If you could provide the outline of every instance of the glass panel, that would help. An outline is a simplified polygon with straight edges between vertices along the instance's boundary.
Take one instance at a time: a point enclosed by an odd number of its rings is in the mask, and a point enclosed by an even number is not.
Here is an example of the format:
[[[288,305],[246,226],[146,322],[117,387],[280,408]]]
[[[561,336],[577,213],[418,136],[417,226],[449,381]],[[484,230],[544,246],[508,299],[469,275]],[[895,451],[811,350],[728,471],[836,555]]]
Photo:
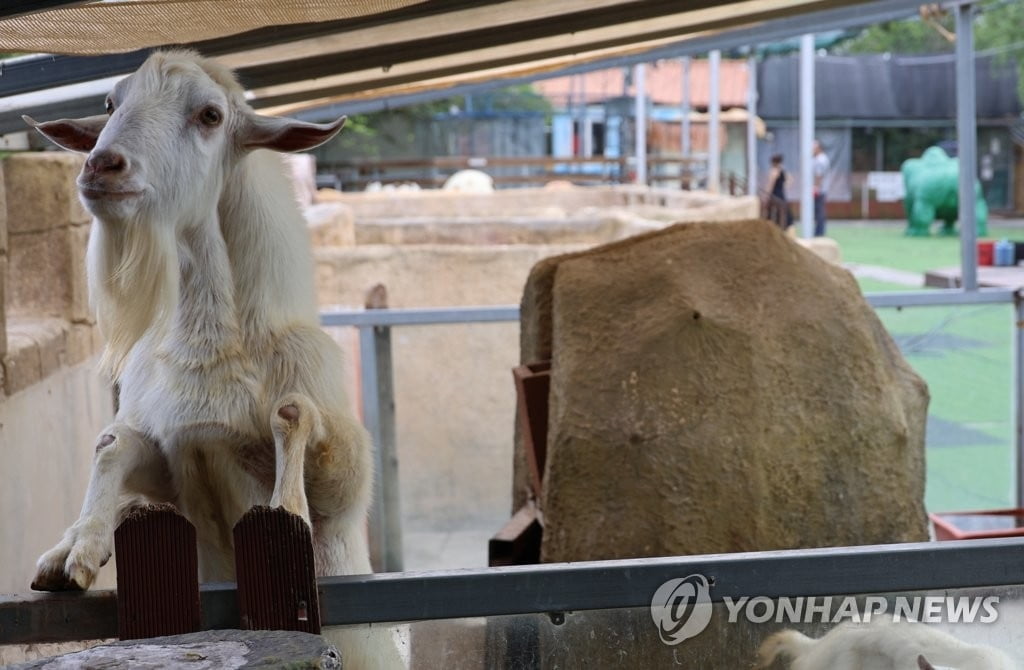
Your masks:
[[[519,361],[518,323],[476,323],[472,324],[393,328],[392,333],[393,359],[405,570],[421,570],[487,566],[487,542],[511,517],[513,432],[516,408],[515,390],[511,370]]]
[[[933,512],[1012,507],[1014,496],[1013,415],[1012,398],[1013,353],[1012,340],[1013,308],[1007,304],[970,306],[879,309],[878,314],[910,364],[927,381],[931,395],[926,438],[927,452],[927,508]]]
[[[866,596],[775,599],[760,598],[717,603],[707,608],[684,607],[662,619],[670,642],[675,630],[696,634],[673,644],[664,643],[650,607],[428,621],[397,627],[395,633],[414,670],[444,668],[449,670],[514,669],[672,668],[733,670],[756,667],[761,649],[779,648],[779,659],[767,668],[893,668],[915,670],[920,654],[937,668],[1008,670],[1024,659],[1024,588],[1004,587]],[[801,656],[813,665],[797,666],[781,659],[787,649],[817,656]],[[784,630],[795,631],[813,640],[787,634],[784,640],[772,635]],[[842,666],[842,653],[861,662]],[[336,640],[338,627],[324,633]],[[356,625],[350,631],[367,629]],[[824,642],[812,641],[827,635]]]

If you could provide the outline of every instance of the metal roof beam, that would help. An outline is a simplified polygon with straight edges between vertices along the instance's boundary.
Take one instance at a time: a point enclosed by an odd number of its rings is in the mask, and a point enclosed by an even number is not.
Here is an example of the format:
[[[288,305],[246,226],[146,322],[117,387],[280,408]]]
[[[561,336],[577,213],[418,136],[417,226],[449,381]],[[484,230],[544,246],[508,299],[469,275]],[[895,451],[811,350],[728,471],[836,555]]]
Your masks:
[[[367,67],[382,68],[425,57],[456,53],[479,47],[616,25],[631,20],[654,18],[679,12],[679,3],[674,0],[636,0],[588,3],[578,0],[554,4],[566,10],[553,13],[524,12],[525,20],[515,20],[518,2],[507,0],[467,0],[452,2],[426,3],[387,13],[342,21],[274,27],[187,45],[208,56],[218,56],[332,35],[341,36],[380,29],[399,32],[420,22],[441,19],[448,30],[406,41],[378,39],[382,44],[361,49],[311,56],[307,62],[288,60],[292,67],[330,67],[329,63],[355,71]],[[5,64],[0,82],[0,98],[134,71],[154,49],[143,49],[127,53],[102,56],[46,56],[24,59]],[[266,86],[294,79],[271,65],[244,75],[248,86]],[[690,0],[687,11],[694,11],[723,4],[714,0]],[[508,18],[500,25],[487,21],[488,13],[493,16],[503,8]],[[471,30],[459,29],[467,17],[476,17]]]
[[[869,25],[905,18],[917,12],[918,0],[876,0],[871,2],[825,10],[798,16],[790,16],[737,27],[721,29],[710,34],[684,38],[630,54],[604,58],[598,57],[581,64],[546,72],[490,80],[476,84],[457,82],[452,86],[438,89],[438,97],[535,81],[547,78],[582,73],[599,69],[630,66],[638,63],[705,53],[712,49],[731,50],[784,39],[807,32],[820,32],[841,28]],[[381,88],[415,81],[454,75],[463,72],[480,71],[509,64],[502,61],[488,61],[483,58],[471,58],[462,66],[420,73],[415,76],[383,73],[372,81],[353,82],[345,85],[309,87],[305,91],[271,97],[258,95],[254,103],[258,106],[286,105],[308,100],[346,95],[370,88]],[[548,57],[564,54],[565,50],[556,48]],[[704,25],[693,32],[712,30],[714,26]],[[308,72],[300,65],[295,69],[306,77]],[[328,72],[320,71],[316,76],[328,76]],[[419,99],[428,99],[424,93]]]

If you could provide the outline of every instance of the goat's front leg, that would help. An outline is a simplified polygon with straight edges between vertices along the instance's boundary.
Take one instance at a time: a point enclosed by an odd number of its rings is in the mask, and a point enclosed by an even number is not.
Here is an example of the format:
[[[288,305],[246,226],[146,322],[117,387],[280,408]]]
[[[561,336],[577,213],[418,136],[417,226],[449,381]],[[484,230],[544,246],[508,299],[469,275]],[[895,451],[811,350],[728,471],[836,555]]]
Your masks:
[[[109,559],[112,552],[113,534],[120,517],[124,496],[142,494],[159,501],[169,501],[171,497],[171,482],[166,461],[156,444],[137,431],[121,423],[114,423],[102,432],[98,439],[92,473],[79,519],[69,528],[56,546],[41,556],[37,563],[37,572],[30,588],[43,591],[86,590],[92,584],[99,570]]]
[[[276,460],[274,488],[269,507],[282,507],[286,510],[301,517],[311,525],[308,501],[305,489],[305,465],[306,451],[312,441],[321,437],[323,430],[319,412],[308,397],[295,393],[285,396],[277,403],[271,417],[271,424],[275,446]]]

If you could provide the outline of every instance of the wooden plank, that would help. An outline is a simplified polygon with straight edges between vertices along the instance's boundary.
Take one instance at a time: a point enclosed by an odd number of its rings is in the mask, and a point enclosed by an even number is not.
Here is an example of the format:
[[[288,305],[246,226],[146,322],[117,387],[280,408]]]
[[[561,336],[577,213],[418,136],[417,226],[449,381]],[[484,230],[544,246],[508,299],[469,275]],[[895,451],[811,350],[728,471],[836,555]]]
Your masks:
[[[310,529],[302,518],[283,509],[258,506],[248,512],[235,526],[234,533],[239,612],[242,628],[250,630],[291,630],[319,634],[321,629],[321,621],[311,533]]]
[[[549,398],[551,361],[545,361],[518,366],[512,370],[517,394],[517,415],[531,477],[531,486],[535,499],[540,500],[542,496],[542,483],[546,461],[546,444],[548,428]]]
[[[979,266],[977,270],[978,286],[986,288],[1003,288],[1016,289],[1024,287],[1024,267]],[[935,288],[957,288],[961,287],[960,278],[960,269],[956,267],[931,270],[925,273],[925,286]]]
[[[171,505],[153,505],[135,509],[124,519],[115,533],[117,580],[118,637],[124,640],[190,633],[201,629],[201,615],[198,582],[198,569],[195,528]]]
[[[540,523],[538,511],[534,503],[530,502],[523,507],[488,542],[488,565],[491,567],[517,565],[530,565],[539,563],[543,529]]]

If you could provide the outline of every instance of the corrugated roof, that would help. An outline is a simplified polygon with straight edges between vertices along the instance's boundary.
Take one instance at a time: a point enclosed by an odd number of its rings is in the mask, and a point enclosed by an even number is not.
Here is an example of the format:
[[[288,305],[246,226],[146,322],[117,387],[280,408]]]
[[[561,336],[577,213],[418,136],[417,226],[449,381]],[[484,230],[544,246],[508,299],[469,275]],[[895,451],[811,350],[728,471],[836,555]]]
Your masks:
[[[624,92],[625,72],[624,68],[615,68],[555,78],[539,82],[534,87],[557,106],[564,107],[583,102],[595,103],[626,94],[632,96],[634,89],[631,85]],[[678,60],[664,60],[647,67],[645,85],[648,96],[657,104],[677,106],[682,104],[682,63]],[[723,108],[747,106],[748,71],[746,61],[740,60],[722,60],[719,75],[719,89],[720,103]],[[708,107],[710,78],[708,61],[704,59],[692,59],[689,68],[689,86],[690,106],[698,108]]]
[[[0,20],[0,48],[5,51],[90,55],[127,52],[143,48],[212,39],[267,27],[352,19],[385,13],[427,2],[421,0],[121,0],[110,2],[96,2],[59,8]]]
[[[458,0],[380,2],[372,0],[123,0],[116,2],[84,4],[79,10],[152,9],[143,19],[153,26],[141,44],[188,44],[235,67],[256,106],[294,112],[319,106],[421,94],[428,91],[536,77],[568,69],[578,72],[596,67],[706,53],[709,48],[733,48],[813,30],[901,17],[916,7],[916,0],[744,0],[734,2],[647,0]],[[0,64],[0,133],[24,128],[19,115],[28,111],[44,118],[84,115],[102,108],[102,93],[69,86],[129,73],[145,61],[149,48],[119,53],[139,44],[134,28],[112,11],[106,24],[65,20],[67,8],[0,20],[0,52],[18,49],[58,51],[70,28],[95,41],[81,47],[109,54],[101,56],[37,56]],[[282,20],[276,15],[221,22],[221,15],[269,2],[286,13],[296,6],[335,12],[342,4],[363,16],[312,23],[285,23],[252,30],[253,20],[263,25]],[[0,17],[55,4],[55,0],[19,0],[16,8],[0,1]],[[29,44],[8,29],[9,21],[30,21],[34,27]],[[186,22],[159,18],[165,6],[195,10]],[[726,107],[738,102],[727,83],[721,94]],[[694,98],[700,101],[699,64],[695,69]],[[652,86],[660,90],[659,73],[652,71]],[[31,94],[52,89],[44,102]],[[666,97],[674,86],[667,74]]]

